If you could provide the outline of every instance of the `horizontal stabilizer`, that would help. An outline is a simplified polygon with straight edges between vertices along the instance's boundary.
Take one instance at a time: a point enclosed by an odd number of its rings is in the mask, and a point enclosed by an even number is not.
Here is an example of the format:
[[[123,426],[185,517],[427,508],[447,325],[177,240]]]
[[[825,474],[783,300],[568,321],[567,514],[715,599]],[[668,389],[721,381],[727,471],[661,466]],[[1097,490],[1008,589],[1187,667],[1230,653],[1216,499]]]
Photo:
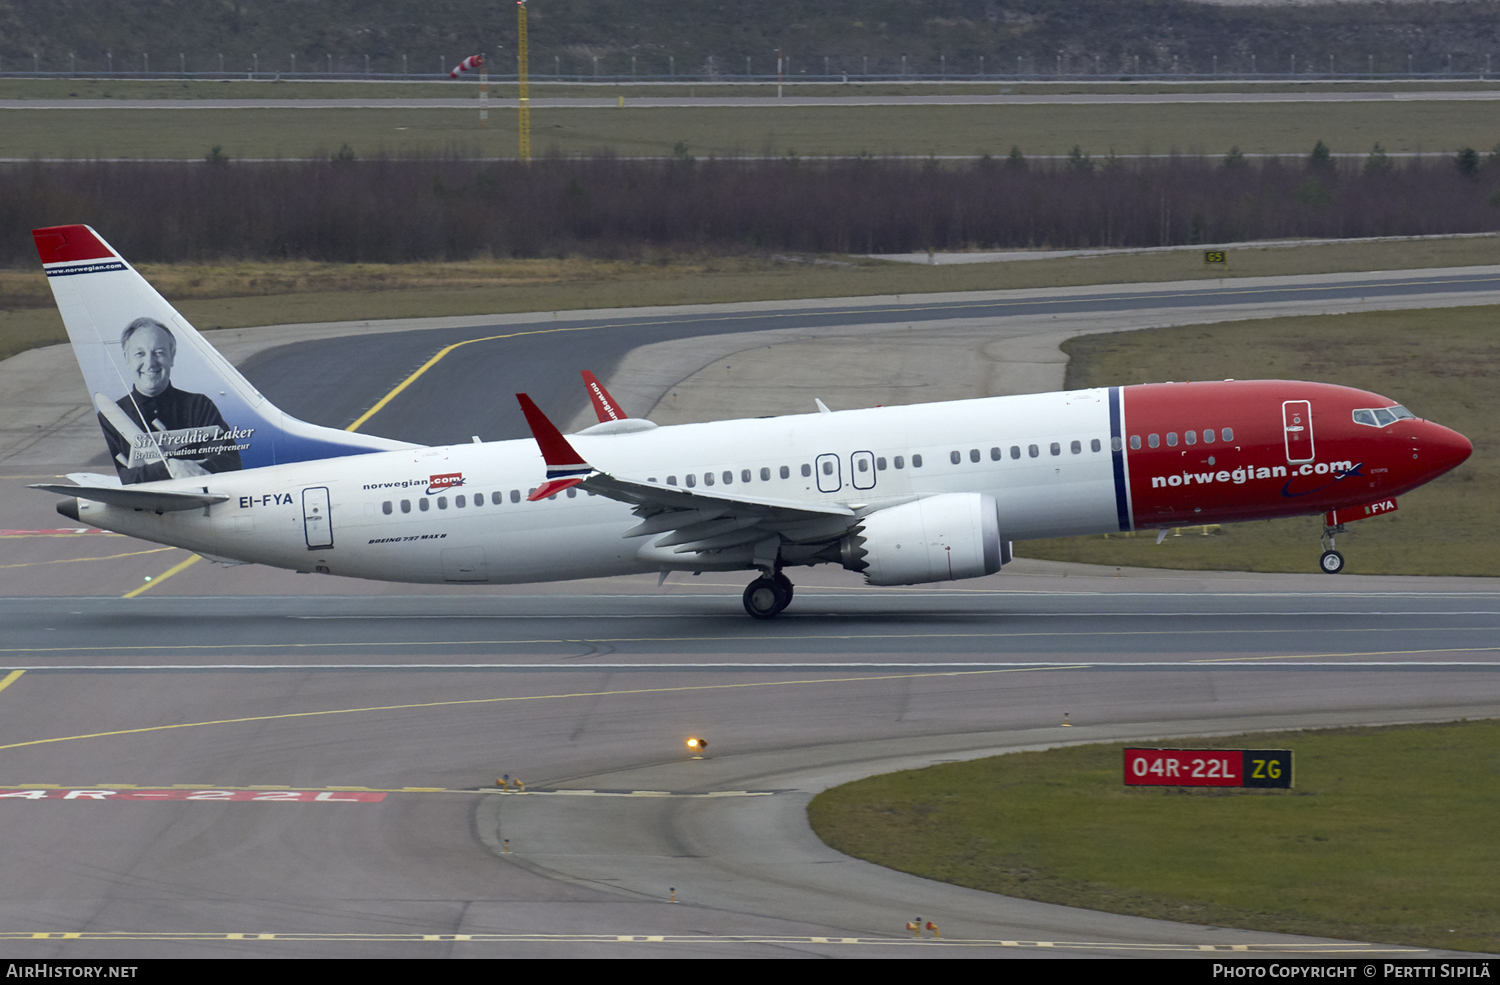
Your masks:
[[[120,487],[75,486],[52,484],[30,484],[30,488],[120,507],[157,512],[168,512],[198,509],[227,501],[229,497],[221,494],[195,493]]]

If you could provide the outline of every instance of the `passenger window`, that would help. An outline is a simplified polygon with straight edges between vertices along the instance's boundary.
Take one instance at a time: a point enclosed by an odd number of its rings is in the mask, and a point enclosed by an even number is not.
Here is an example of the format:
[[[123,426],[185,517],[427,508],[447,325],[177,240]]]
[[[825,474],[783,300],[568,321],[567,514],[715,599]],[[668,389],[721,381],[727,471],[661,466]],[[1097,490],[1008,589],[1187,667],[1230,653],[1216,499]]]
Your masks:
[[[566,490],[567,497],[571,499],[576,498],[577,492],[577,487],[571,487]]]
[[[1071,442],[1070,449],[1071,453],[1076,455],[1081,453],[1082,447],[1080,441],[1075,440]]]
[[[466,495],[458,495],[455,499],[455,506],[458,508],[463,508],[466,504]]]
[[[501,505],[503,501],[503,497],[501,491],[494,491],[491,495],[491,501],[492,505]]]
[[[764,467],[760,469],[760,477],[762,481],[769,481],[771,478],[770,468]]]
[[[1222,440],[1228,442],[1234,440],[1233,436],[1233,432],[1231,428],[1226,427],[1221,429]]]
[[[1176,447],[1178,443],[1178,436],[1176,432],[1169,432],[1167,435],[1167,445],[1170,447]]]
[[[391,515],[393,512],[393,505],[391,501],[385,501],[382,505],[382,510],[385,515]]]
[[[881,456],[876,459],[876,470],[886,470],[887,466],[887,460]]]
[[[803,477],[810,477],[812,473],[811,465],[803,463],[800,470]]]
[[[696,485],[696,477],[692,474],[688,474],[684,477],[685,485],[689,488],[694,488]]]
[[[1160,444],[1160,439],[1158,434],[1153,433],[1148,436],[1147,444],[1151,448],[1157,448]]]
[[[419,510],[425,512],[430,509],[430,500],[423,498],[425,499],[418,500],[418,504]]]
[[[666,484],[670,486],[677,486],[677,477],[669,475],[666,480]]]
[[[1000,461],[1002,457],[1002,453],[1000,447],[992,447],[990,450],[990,457],[992,461]]]
[[[1184,433],[1185,443],[1190,446],[1197,444],[1197,433],[1191,430]]]
[[[752,480],[751,472],[748,468],[741,471],[741,481],[747,483]]]
[[[401,512],[405,514],[411,512],[411,505],[410,500],[402,500],[400,504]]]
[[[726,470],[721,475],[722,482],[727,485],[732,484],[734,476],[732,471]]]
[[[707,471],[704,475],[704,482],[705,486],[714,486],[714,478],[713,473]]]
[[[858,471],[863,472],[869,471],[869,464],[868,459],[862,457],[857,460],[857,465]]]
[[[951,463],[956,465],[961,463],[961,453],[955,449],[954,451],[950,452],[950,459]]]
[[[904,456],[895,456],[893,460],[894,467],[898,470],[904,469]]]
[[[510,501],[513,503],[518,503],[521,499],[520,492],[517,488],[510,491]]]
[[[537,487],[530,487],[527,491],[526,495],[528,499],[537,492]]]
[[[1060,443],[1054,442],[1050,444],[1050,453],[1054,456],[1061,455]]]
[[[1039,450],[1038,445],[1032,444],[1028,446],[1028,457],[1035,458],[1039,456]]]
[[[437,505],[440,510],[445,510],[448,506],[447,497],[440,496],[437,500]]]
[[[1203,439],[1205,443],[1211,443],[1215,441],[1215,431],[1212,429],[1205,429],[1203,433]]]
[[[1100,440],[1096,438],[1091,440],[1090,448],[1092,452],[1099,453],[1102,449]],[[1118,438],[1114,440],[1118,443]]]
[[[831,476],[833,473],[833,461],[824,461],[822,464],[822,471],[825,476]]]
[[[790,468],[784,465],[779,468],[779,475],[781,479],[788,479],[790,476]]]
[[[1140,450],[1142,446],[1140,435],[1132,435],[1129,440],[1129,445],[1132,450]]]
[[[981,457],[979,449],[975,448],[976,449],[971,449],[969,453],[970,461],[974,463],[978,463]]]
[[[923,464],[922,457],[919,453],[912,456],[912,468],[920,468]]]
[[[1014,460],[1018,460],[1021,456],[1021,450],[1019,446],[1011,446],[1010,451],[1010,457]]]

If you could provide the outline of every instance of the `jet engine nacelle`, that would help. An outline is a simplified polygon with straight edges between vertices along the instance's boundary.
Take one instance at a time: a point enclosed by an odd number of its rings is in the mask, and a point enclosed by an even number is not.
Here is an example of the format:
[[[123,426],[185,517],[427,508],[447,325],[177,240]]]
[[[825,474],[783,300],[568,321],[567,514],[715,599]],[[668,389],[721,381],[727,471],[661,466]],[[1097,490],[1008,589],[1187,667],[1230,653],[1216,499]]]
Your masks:
[[[864,518],[859,527],[840,542],[843,567],[863,572],[869,585],[902,585],[978,577],[997,572],[1010,558],[1010,543],[1001,539],[997,503],[993,496],[979,493],[959,493],[934,496],[876,512]]]

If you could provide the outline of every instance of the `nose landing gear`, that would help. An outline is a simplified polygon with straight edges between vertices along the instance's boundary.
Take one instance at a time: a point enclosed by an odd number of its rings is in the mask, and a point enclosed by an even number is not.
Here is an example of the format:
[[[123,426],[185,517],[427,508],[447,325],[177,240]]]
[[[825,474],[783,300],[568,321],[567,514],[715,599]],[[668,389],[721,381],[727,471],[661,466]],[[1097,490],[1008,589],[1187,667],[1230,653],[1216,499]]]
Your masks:
[[[1323,573],[1334,574],[1340,573],[1345,565],[1345,560],[1342,554],[1335,549],[1335,534],[1345,532],[1345,526],[1341,524],[1330,526],[1325,524],[1321,540],[1324,551],[1319,558],[1319,568]]]
[[[747,586],[743,596],[744,607],[749,615],[757,619],[769,619],[774,617],[787,607],[793,596],[793,586],[783,573],[777,572],[771,577],[760,577]]]

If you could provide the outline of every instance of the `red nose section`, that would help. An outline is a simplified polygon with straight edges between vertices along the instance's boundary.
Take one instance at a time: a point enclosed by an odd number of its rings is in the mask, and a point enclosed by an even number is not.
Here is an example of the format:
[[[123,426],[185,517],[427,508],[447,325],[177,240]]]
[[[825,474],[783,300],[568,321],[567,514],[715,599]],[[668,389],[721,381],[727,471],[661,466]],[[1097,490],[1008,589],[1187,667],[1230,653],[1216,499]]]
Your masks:
[[[1445,427],[1428,422],[1422,437],[1421,446],[1426,466],[1433,470],[1433,475],[1444,473],[1462,464],[1471,456],[1473,449],[1472,443],[1465,436]]]

